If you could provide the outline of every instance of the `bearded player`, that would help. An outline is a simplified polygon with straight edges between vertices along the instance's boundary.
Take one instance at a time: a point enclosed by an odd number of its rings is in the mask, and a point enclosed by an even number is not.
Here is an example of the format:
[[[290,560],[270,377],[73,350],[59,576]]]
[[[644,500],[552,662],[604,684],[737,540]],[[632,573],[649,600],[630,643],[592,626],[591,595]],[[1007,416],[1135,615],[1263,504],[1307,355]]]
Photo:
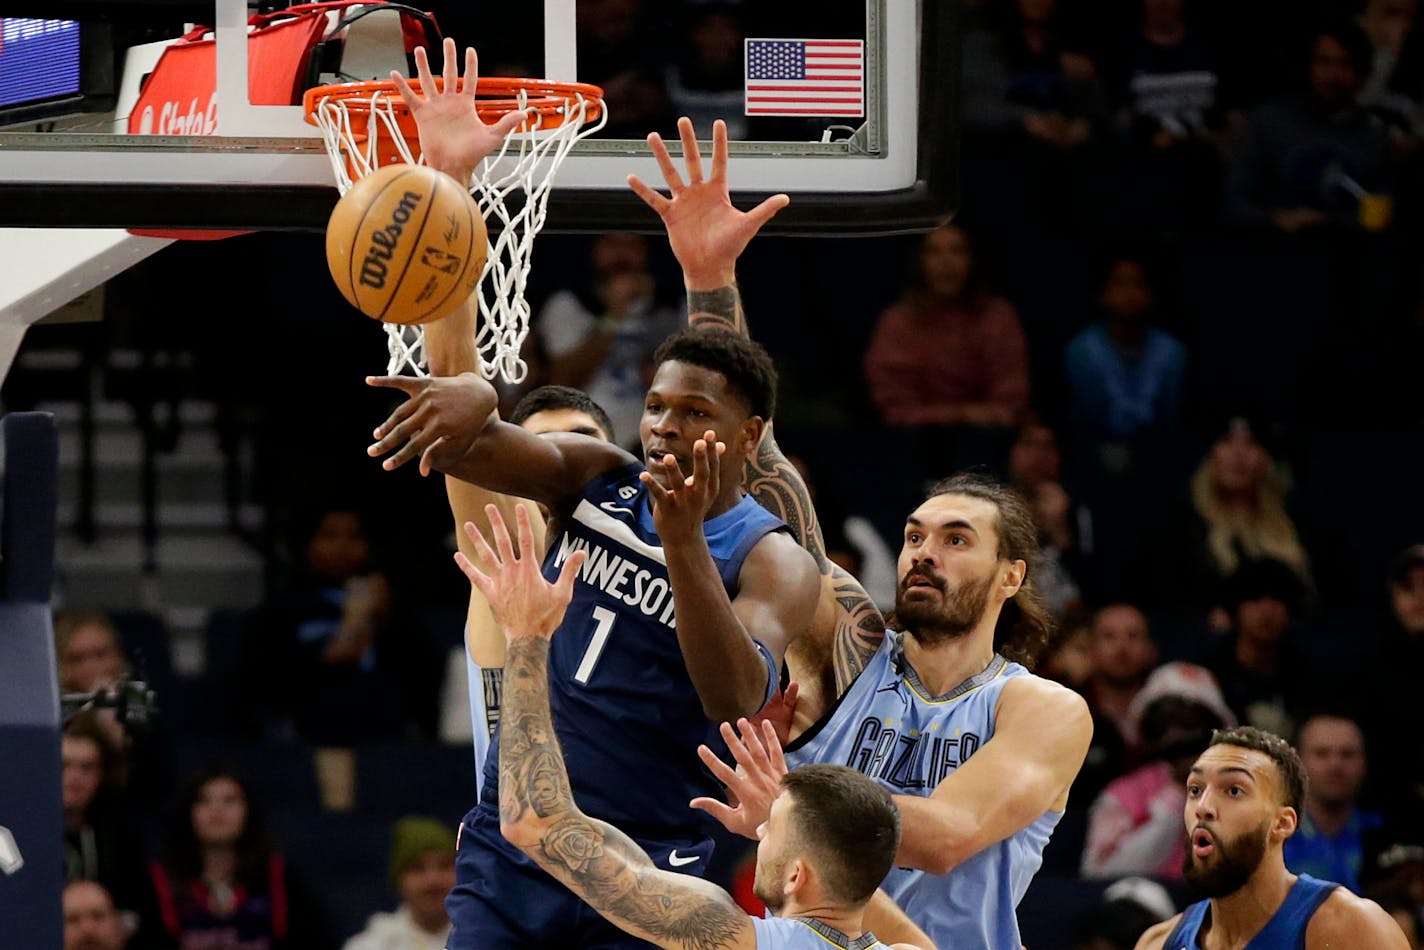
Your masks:
[[[1305,770],[1295,750],[1281,738],[1251,727],[1216,731],[1209,746],[1192,767],[1186,784],[1187,798],[1184,815],[1189,844],[1183,865],[1185,882],[1202,899],[1177,916],[1146,931],[1136,950],[1179,950],[1245,948],[1252,950],[1321,950],[1358,947],[1373,950],[1408,950],[1408,942],[1395,920],[1373,901],[1362,899],[1336,883],[1290,873],[1284,862],[1282,845],[1296,830],[1305,790]]]

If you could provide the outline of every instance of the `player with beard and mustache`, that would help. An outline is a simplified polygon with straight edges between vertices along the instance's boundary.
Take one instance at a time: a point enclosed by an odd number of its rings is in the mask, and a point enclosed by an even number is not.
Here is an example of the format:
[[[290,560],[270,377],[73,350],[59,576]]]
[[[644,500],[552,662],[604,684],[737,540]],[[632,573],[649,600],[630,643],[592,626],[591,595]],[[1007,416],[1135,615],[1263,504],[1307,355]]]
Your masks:
[[[1203,899],[1181,914],[1146,931],[1136,950],[1326,950],[1330,948],[1368,948],[1372,950],[1407,950],[1408,944],[1397,923],[1375,902],[1360,898],[1338,884],[1291,873],[1284,864],[1283,843],[1295,832],[1305,787],[1305,772],[1296,751],[1280,737],[1251,727],[1215,731],[1208,749],[1198,757],[1187,780],[1187,800],[1184,817],[1190,844],[1183,865],[1185,881]]]
[[[488,601],[494,621],[506,640],[505,689],[499,762],[499,830],[506,839],[615,926],[658,947],[686,950],[863,950],[886,947],[863,925],[862,914],[889,870],[900,838],[899,816],[889,794],[853,770],[838,766],[809,766],[783,776],[767,820],[759,830],[756,892],[778,916],[766,919],[748,917],[724,890],[692,876],[660,869],[637,843],[613,826],[585,815],[575,800],[551,708],[550,648],[572,599],[575,580],[587,552],[572,553],[552,582],[541,574],[527,508],[516,509],[520,556],[496,507],[487,508],[495,548],[472,526],[467,527],[479,566],[460,553],[455,560]],[[887,916],[898,950],[933,947],[929,940],[892,906]],[[569,925],[583,937],[568,946],[589,946],[585,907]]]
[[[963,472],[938,484],[907,520],[899,563],[900,581],[889,633],[858,677],[825,715],[786,747],[791,766],[816,762],[848,765],[874,778],[892,794],[903,817],[903,835],[895,865],[882,887],[938,945],[965,950],[1007,950],[1020,947],[1015,909],[1040,865],[1042,851],[1067,802],[1069,788],[1084,760],[1092,732],[1086,701],[1069,689],[1031,674],[1028,667],[1049,636],[1052,624],[1032,584],[1038,532],[1021,495],[987,476]],[[778,787],[775,731],[741,724],[741,735],[724,726],[723,735],[742,769],[734,771],[704,747],[701,757],[737,798],[737,808],[706,798],[693,801],[733,831],[753,838]]]

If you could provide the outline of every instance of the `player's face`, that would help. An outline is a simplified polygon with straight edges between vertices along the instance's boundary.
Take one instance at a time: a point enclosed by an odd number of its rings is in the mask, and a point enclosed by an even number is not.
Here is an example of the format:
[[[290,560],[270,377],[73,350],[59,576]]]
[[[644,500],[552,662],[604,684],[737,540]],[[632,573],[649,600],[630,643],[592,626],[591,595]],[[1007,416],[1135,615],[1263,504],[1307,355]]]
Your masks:
[[[722,486],[727,487],[729,477],[739,482],[742,460],[755,446],[761,431],[760,421],[749,416],[743,403],[728,390],[726,379],[720,372],[670,359],[659,366],[649,389],[640,426],[640,435],[646,461],[672,454],[685,477],[693,474],[693,444],[710,429],[727,448],[721,460]]]
[[[247,812],[247,803],[241,787],[230,778],[215,778],[203,786],[192,809],[192,819],[195,835],[202,845],[230,845],[235,843],[241,835],[246,822]]]
[[[1284,828],[1283,841],[1295,827],[1295,811],[1282,805],[1278,771],[1273,761],[1263,753],[1228,745],[1210,746],[1194,763],[1186,781],[1187,799],[1184,816],[1189,841],[1182,869],[1187,883],[1203,897],[1221,897],[1238,891],[1258,869],[1270,843],[1273,829]]]
[[[757,829],[759,841],[756,854],[756,865],[753,893],[776,915],[785,904],[784,881],[789,840],[789,812],[794,806],[788,794],[783,791],[773,803],[767,820]]]
[[[553,433],[573,433],[587,435],[605,442],[609,440],[609,435],[592,415],[582,410],[570,408],[546,409],[532,414],[521,423],[521,427],[537,435]]]
[[[63,896],[64,930],[64,950],[119,950],[123,944],[123,932],[120,920],[111,899],[100,885],[90,882],[77,882],[66,887]]]
[[[896,597],[895,614],[901,625],[924,645],[966,635],[979,624],[1004,577],[1007,563],[998,557],[997,508],[986,500],[948,493],[927,499],[907,520],[898,566],[900,580]]]

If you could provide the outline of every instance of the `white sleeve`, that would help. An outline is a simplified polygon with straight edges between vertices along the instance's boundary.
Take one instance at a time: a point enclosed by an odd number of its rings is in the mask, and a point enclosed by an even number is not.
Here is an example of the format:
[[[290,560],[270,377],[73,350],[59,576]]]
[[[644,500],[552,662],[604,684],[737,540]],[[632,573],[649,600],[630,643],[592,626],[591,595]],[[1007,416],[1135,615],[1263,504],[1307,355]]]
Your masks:
[[[577,296],[570,291],[564,290],[553,294],[541,309],[535,322],[546,353],[551,357],[559,357],[577,348],[593,331],[596,317],[585,308]]]

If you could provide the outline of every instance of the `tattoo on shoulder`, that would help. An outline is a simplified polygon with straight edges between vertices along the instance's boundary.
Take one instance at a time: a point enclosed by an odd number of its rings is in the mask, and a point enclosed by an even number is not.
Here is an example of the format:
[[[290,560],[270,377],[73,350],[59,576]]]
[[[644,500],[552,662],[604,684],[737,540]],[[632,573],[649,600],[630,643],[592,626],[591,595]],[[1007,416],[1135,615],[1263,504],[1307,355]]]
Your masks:
[[[885,622],[881,613],[856,579],[838,566],[832,568],[835,595],[840,609],[837,620],[833,650],[833,661],[838,695],[848,688],[880,647],[885,635]]]
[[[718,326],[736,333],[745,333],[745,319],[737,284],[733,283],[726,286],[707,291],[689,291],[687,297],[690,326]]]
[[[826,556],[821,529],[805,483],[800,474],[782,452],[769,428],[755,455],[747,458],[744,470],[744,487],[758,503],[785,522],[797,541],[812,554],[823,577],[834,567]]]

